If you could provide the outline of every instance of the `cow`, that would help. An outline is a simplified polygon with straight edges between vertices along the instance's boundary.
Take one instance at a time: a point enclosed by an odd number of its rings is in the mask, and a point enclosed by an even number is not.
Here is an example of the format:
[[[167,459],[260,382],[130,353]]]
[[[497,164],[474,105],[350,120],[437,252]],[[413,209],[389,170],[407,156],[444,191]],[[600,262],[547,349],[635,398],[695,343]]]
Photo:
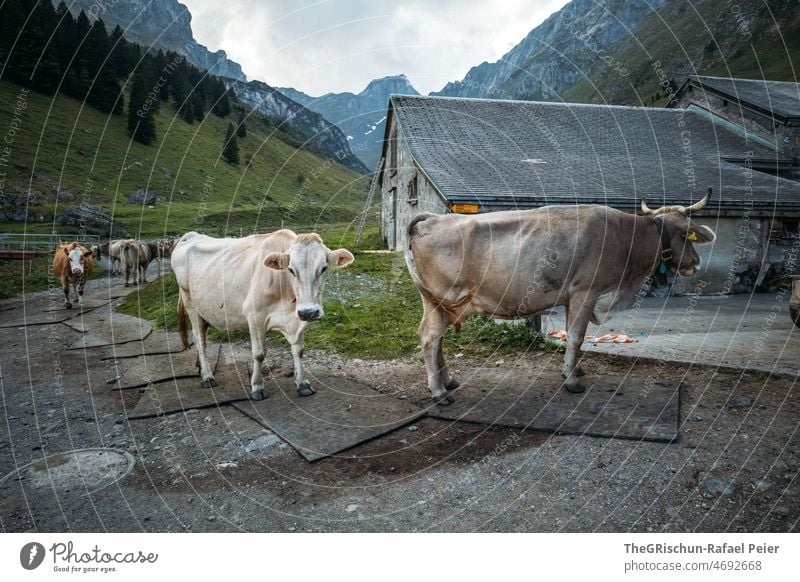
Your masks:
[[[693,223],[689,213],[702,209],[708,202],[709,196],[688,207],[668,206],[651,210],[642,199],[640,216],[598,205],[550,206],[532,210],[507,211],[473,215],[448,214],[444,215],[418,214],[410,220],[404,252],[409,273],[421,296],[424,310],[418,333],[433,401],[446,406],[455,400],[447,391],[457,388],[459,383],[449,374],[442,352],[442,336],[449,324],[458,329],[470,314],[483,314],[499,319],[525,319],[557,305],[566,307],[567,335],[563,372],[567,392],[582,393],[586,388],[576,379],[584,373],[576,362],[589,320],[598,324],[614,311],[630,306],[647,278],[670,271],[687,277],[694,274],[701,260],[693,245],[713,242],[716,236],[710,228]]]
[[[121,262],[120,251],[123,240],[109,240],[108,242],[92,247],[95,259],[99,261],[102,260],[104,255],[108,257],[111,263],[111,268],[109,274],[113,275],[121,273]]]
[[[53,274],[60,279],[65,297],[65,307],[70,310],[73,306],[69,299],[70,285],[74,286],[79,306],[82,306],[82,300],[85,284],[91,275],[93,267],[92,251],[75,242],[58,244],[55,250],[53,262]]]
[[[160,240],[155,243],[147,243],[154,261],[156,261],[157,269],[157,275],[160,276],[162,267],[161,262],[162,259],[169,259],[176,244],[177,240],[173,238],[165,239]]]
[[[133,274],[133,284],[136,285],[147,282],[146,277],[146,271],[152,259],[151,250],[147,243],[138,240],[128,239],[120,242],[120,256],[123,268],[124,276],[124,286],[128,288],[130,275]]]
[[[253,235],[239,239],[219,239],[192,232],[185,234],[176,245],[171,257],[171,265],[179,286],[178,317],[179,330],[184,347],[189,348],[187,318],[191,323],[203,387],[210,388],[217,384],[205,353],[207,331],[209,326],[222,330],[249,330],[253,361],[250,398],[255,400],[266,398],[262,366],[265,355],[265,334],[272,329],[280,331],[290,344],[294,365],[294,380],[300,396],[310,396],[316,392],[305,378],[303,371],[304,332],[308,323],[320,320],[324,315],[322,300],[325,273],[328,267],[343,267],[353,262],[354,256],[345,249],[330,250],[316,233],[298,235],[290,230],[280,230],[272,233]]]

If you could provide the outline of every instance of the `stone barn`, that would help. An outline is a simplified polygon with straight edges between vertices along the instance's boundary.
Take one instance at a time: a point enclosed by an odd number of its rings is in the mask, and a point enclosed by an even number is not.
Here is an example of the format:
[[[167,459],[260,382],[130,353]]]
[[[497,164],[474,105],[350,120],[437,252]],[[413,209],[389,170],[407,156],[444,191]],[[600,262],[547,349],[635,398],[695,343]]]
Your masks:
[[[704,293],[746,292],[763,286],[789,271],[795,272],[799,241],[791,227],[800,217],[800,183],[783,177],[791,172],[794,160],[759,136],[731,130],[690,109],[408,96],[390,97],[379,184],[382,198],[381,229],[389,249],[401,249],[405,242],[405,232],[409,219],[420,211],[474,213],[533,208],[554,204],[601,204],[634,213],[644,198],[650,207],[696,202],[712,187],[713,201],[694,217],[714,229],[718,236],[714,244],[699,247],[703,262],[699,274],[690,279],[679,278],[676,292],[703,284]]]
[[[700,76],[691,76],[684,82],[667,107],[678,107],[699,113],[718,125],[745,136],[762,139],[765,145],[792,159],[793,163],[780,165],[777,169],[779,175],[800,180],[800,83]]]

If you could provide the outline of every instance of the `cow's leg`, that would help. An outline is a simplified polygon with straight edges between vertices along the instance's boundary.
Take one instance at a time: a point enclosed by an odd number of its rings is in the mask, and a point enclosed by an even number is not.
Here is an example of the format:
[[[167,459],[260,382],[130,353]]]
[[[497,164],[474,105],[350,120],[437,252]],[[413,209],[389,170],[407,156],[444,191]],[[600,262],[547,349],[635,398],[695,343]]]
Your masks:
[[[262,400],[268,397],[265,387],[262,368],[265,355],[265,346],[266,326],[264,322],[258,322],[256,318],[251,315],[248,319],[248,324],[251,342],[251,346],[253,359],[253,368],[251,378],[251,391],[250,398],[253,400]]]
[[[302,321],[297,318],[292,316],[288,321],[285,330],[282,330],[285,337],[290,344],[293,358],[295,382],[299,396],[310,396],[317,392],[304,377],[303,357],[304,355],[304,334],[307,323]]]
[[[566,330],[569,330],[571,326],[569,305],[565,305],[565,322]],[[575,374],[578,378],[586,375],[581,365],[577,365],[575,370]],[[562,373],[562,378],[566,378],[565,374]]]
[[[595,300],[587,296],[583,296],[569,298],[573,308],[570,319],[570,325],[567,331],[567,342],[563,373],[565,380],[565,388],[571,393],[583,393],[586,387],[578,382],[577,365],[577,360],[587,327],[593,311]]]
[[[447,317],[439,309],[423,299],[424,309],[423,318],[418,331],[418,335],[421,346],[427,374],[429,389],[431,390],[433,401],[443,405],[448,405],[454,401],[453,397],[447,393],[446,384],[450,381],[442,351],[442,337],[449,323]]]
[[[441,381],[446,390],[453,390],[459,387],[460,383],[450,374],[446,363],[444,357],[442,346],[443,342],[440,340],[438,343],[437,362],[437,366],[440,372]]]
[[[72,305],[69,299],[70,285],[69,281],[67,277],[62,277],[62,287],[64,292],[65,298],[65,306],[67,309],[71,309]]]
[[[75,287],[76,293],[78,300],[78,304],[82,309],[83,304],[82,299],[84,292],[85,282],[82,278],[79,282],[76,278]]]
[[[184,305],[187,311],[192,327],[193,339],[199,362],[201,380],[202,378],[201,386],[204,388],[211,388],[217,386],[214,375],[206,355],[205,342],[205,332],[203,326],[205,325],[207,331],[207,324],[199,315],[194,308],[190,301],[183,295]]]

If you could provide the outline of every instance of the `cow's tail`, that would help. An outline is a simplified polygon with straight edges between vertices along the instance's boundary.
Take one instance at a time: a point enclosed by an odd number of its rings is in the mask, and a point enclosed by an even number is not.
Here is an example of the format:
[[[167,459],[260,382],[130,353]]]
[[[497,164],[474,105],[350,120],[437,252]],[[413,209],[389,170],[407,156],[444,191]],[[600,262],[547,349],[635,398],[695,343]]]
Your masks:
[[[181,341],[184,349],[189,349],[188,328],[187,322],[188,320],[188,315],[183,300],[182,296],[179,291],[179,298],[177,308],[177,320]]]
[[[417,272],[412,249],[412,242],[417,224],[429,218],[434,215],[427,213],[422,213],[414,216],[410,221],[406,230],[406,243],[404,249],[404,255],[409,273],[416,287],[423,293],[424,287]]]

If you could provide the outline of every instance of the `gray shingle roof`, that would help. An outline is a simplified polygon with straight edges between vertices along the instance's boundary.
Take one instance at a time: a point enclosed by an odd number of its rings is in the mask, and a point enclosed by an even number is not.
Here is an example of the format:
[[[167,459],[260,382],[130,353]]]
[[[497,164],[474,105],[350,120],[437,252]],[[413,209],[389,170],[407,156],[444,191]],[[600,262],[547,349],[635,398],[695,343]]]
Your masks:
[[[751,207],[760,212],[787,211],[800,215],[800,184],[742,166],[744,160],[776,166],[792,162],[787,158],[762,145],[718,127],[688,110],[537,102],[430,97],[391,96],[389,113],[396,116],[415,160],[441,194],[451,202],[476,202],[488,207],[511,206],[538,206],[556,203],[599,203],[621,208],[634,208],[642,197],[653,207],[663,204],[687,204],[700,198],[712,186],[716,200],[713,211],[741,211]]]
[[[689,77],[697,84],[728,96],[733,101],[746,103],[786,119],[800,118],[800,83],[777,81],[754,80],[722,77],[698,76]]]

